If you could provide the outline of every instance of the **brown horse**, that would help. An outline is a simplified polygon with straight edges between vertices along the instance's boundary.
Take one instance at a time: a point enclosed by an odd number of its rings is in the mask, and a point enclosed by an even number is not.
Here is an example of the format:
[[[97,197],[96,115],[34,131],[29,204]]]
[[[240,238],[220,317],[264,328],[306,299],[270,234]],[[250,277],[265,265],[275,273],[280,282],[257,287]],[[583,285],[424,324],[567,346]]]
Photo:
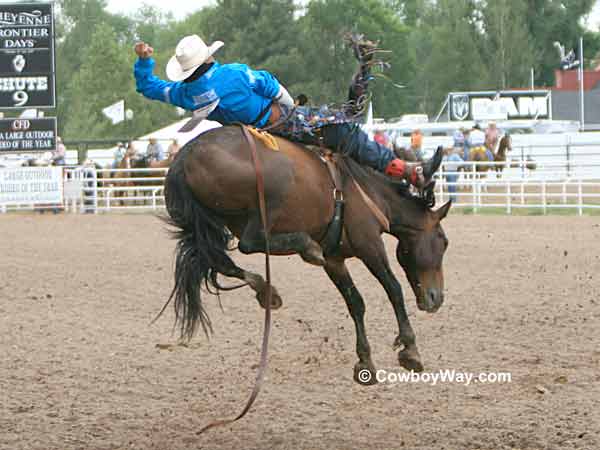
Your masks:
[[[375,382],[375,372],[364,324],[365,305],[345,265],[345,258],[358,257],[383,286],[393,306],[399,329],[393,348],[403,348],[398,354],[399,364],[410,370],[422,371],[423,366],[405,307],[402,289],[391,268],[381,235],[387,231],[398,239],[396,257],[406,273],[420,310],[436,312],[443,303],[443,283],[442,260],[448,241],[439,223],[450,210],[450,202],[434,212],[422,198],[410,195],[387,177],[341,156],[345,218],[340,248],[324,256],[318,243],[325,236],[334,212],[334,184],[326,166],[318,156],[300,145],[278,138],[279,148],[277,152],[256,141],[264,176],[271,253],[281,255],[298,254],[306,261],[323,267],[344,298],[356,326],[358,362],[353,370],[356,382],[371,384]],[[207,334],[213,329],[199,296],[202,282],[211,290],[219,291],[218,274],[240,279],[252,288],[263,308],[268,297],[265,280],[259,275],[238,267],[228,254],[233,235],[239,239],[238,249],[245,254],[265,251],[265,237],[259,211],[255,171],[248,145],[239,127],[225,126],[202,134],[182,148],[168,172],[165,182],[165,196],[170,223],[177,228],[178,241],[175,271],[175,285],[169,301],[174,300],[176,318],[183,338],[190,338],[200,324]],[[389,222],[389,231],[380,215],[379,220],[366,203],[365,191]],[[273,288],[271,306],[275,308],[282,306],[281,298]]]
[[[505,166],[507,152],[512,150],[512,137],[507,133],[500,139],[496,152],[492,151],[494,157],[493,162],[496,164],[478,164],[474,166],[473,165],[465,164],[458,169],[467,172],[485,173],[491,170],[495,170],[499,178]],[[490,162],[486,153],[484,146],[470,149],[469,156],[469,162],[481,162],[486,163]]]

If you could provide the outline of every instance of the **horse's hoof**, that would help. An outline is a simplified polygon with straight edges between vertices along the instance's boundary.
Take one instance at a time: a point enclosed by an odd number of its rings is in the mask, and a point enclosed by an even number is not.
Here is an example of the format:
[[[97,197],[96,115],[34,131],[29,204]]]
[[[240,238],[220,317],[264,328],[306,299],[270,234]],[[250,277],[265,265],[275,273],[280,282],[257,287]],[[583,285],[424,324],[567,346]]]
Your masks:
[[[359,362],[354,366],[354,381],[364,386],[368,386],[377,384],[378,382],[376,378],[376,372],[373,366]]]
[[[271,286],[271,309],[274,310],[281,308],[282,304],[282,300],[275,287]],[[266,309],[267,303],[268,293],[268,289],[266,286],[265,289],[261,291],[256,293],[256,297],[259,303],[262,308]]]
[[[398,359],[400,366],[410,371],[419,372],[424,372],[424,367],[416,350],[412,351],[405,349],[398,353]]]

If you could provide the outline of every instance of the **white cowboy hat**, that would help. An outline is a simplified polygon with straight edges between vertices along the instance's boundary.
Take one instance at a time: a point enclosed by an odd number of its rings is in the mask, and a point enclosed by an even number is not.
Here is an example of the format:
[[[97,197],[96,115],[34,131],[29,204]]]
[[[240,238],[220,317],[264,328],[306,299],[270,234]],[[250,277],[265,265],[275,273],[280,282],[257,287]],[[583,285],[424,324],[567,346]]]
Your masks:
[[[212,55],[225,44],[220,41],[216,41],[208,47],[198,35],[191,35],[183,38],[178,44],[175,51],[175,55],[171,57],[166,67],[166,73],[168,78],[173,81],[182,81],[187,78]]]

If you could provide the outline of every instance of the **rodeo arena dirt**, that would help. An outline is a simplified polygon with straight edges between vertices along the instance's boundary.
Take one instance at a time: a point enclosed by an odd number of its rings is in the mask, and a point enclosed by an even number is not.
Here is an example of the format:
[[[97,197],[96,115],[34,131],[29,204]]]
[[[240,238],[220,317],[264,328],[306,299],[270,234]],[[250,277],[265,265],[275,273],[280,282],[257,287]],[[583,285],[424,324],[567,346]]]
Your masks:
[[[397,329],[385,292],[358,260],[348,264],[367,305],[366,321],[376,367],[389,375],[379,385],[363,387],[353,381],[352,368],[355,361],[354,327],[342,299],[322,270],[305,264],[296,256],[273,259],[273,281],[285,304],[275,313],[268,374],[262,393],[250,414],[235,424],[197,436],[196,431],[213,419],[237,414],[253,384],[258,358],[263,314],[249,288],[221,295],[221,302],[207,296],[206,303],[215,331],[211,341],[199,336],[183,346],[172,332],[172,311],[149,326],[172,289],[173,243],[162,222],[152,215],[122,214],[90,215],[42,215],[18,214],[1,216],[0,351],[0,448],[5,449],[297,449],[568,449],[600,449],[598,324],[600,320],[600,261],[596,244],[600,238],[600,224],[595,217],[516,217],[451,215],[444,224],[450,243],[445,260],[446,302],[434,316],[417,310],[412,293],[397,263],[393,268],[405,289],[407,304],[427,374],[448,370],[474,374],[473,381],[401,382],[389,374],[407,372],[399,367],[391,345]],[[263,257],[234,254],[235,260],[251,271],[263,271]],[[494,373],[510,373],[510,381],[491,383],[477,377]],[[385,239],[391,258],[395,239]]]

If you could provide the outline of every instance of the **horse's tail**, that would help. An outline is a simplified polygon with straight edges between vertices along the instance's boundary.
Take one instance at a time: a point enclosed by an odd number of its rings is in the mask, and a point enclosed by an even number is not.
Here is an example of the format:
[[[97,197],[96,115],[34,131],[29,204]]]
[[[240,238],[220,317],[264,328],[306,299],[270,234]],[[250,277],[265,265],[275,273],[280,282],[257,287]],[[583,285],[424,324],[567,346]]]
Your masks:
[[[201,284],[205,283],[207,290],[218,293],[219,287],[217,280],[218,268],[223,266],[228,257],[226,253],[232,236],[218,215],[198,202],[185,180],[184,160],[191,147],[182,150],[170,168],[165,180],[165,202],[169,217],[165,220],[177,229],[173,234],[178,241],[176,249],[175,272],[175,284],[168,300],[159,314],[159,317],[170,302],[174,300],[175,317],[176,321],[175,326],[179,326],[181,337],[189,340],[194,334],[200,324],[207,335],[212,331],[211,322],[203,306],[201,296]]]

